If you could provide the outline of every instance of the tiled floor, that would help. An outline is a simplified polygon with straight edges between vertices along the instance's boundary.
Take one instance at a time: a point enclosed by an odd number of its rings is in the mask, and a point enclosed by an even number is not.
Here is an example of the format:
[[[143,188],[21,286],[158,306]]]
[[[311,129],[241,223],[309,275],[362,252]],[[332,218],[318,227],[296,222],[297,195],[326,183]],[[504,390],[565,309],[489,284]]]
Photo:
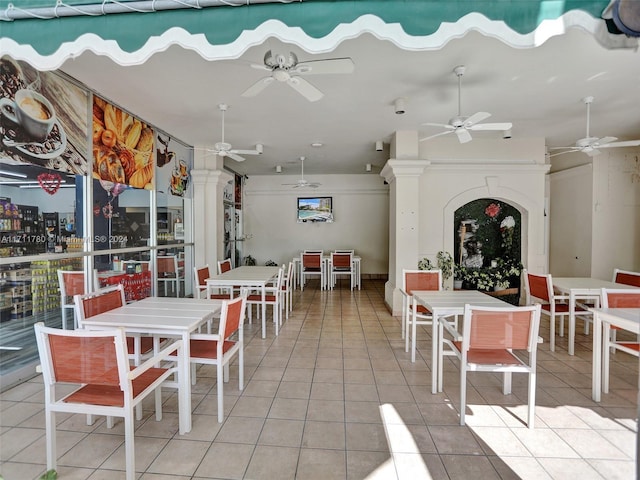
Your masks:
[[[340,289],[326,293],[310,287],[296,293],[294,311],[276,339],[271,327],[267,339],[262,340],[256,323],[247,327],[245,390],[238,391],[237,368],[232,368],[230,384],[225,385],[225,422],[219,425],[216,418],[215,370],[202,366],[193,394],[193,430],[184,437],[177,433],[177,400],[174,391],[166,391],[163,421],[155,422],[149,403],[136,431],[136,463],[139,479],[351,479],[484,479],[630,479],[635,478],[638,378],[638,360],[620,352],[613,357],[611,392],[598,404],[591,400],[591,336],[578,335],[575,357],[567,356],[566,339],[558,339],[556,353],[549,353],[547,341],[539,347],[536,428],[530,431],[522,422],[526,415],[526,377],[514,375],[514,394],[502,396],[499,377],[480,373],[469,377],[467,427],[458,426],[459,385],[454,361],[446,359],[444,394],[430,394],[430,326],[419,331],[418,358],[413,365],[401,339],[399,319],[391,316],[383,305],[384,285],[382,281],[365,281],[363,290],[352,293],[343,281]],[[0,394],[0,471],[5,480],[35,479],[45,470],[45,448],[42,380],[38,377]],[[124,479],[123,422],[108,430],[103,419],[88,427],[83,416],[58,415],[58,479]],[[541,335],[548,340],[548,321],[544,320]],[[393,447],[391,454],[381,412]]]

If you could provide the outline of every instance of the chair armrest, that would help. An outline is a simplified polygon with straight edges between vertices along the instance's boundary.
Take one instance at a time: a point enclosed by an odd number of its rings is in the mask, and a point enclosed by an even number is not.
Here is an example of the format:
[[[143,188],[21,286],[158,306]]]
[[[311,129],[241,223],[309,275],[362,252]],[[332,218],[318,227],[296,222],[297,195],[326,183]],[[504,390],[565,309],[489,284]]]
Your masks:
[[[194,333],[190,336],[191,340],[201,340],[216,341],[220,341],[220,335],[218,334],[202,334]]]
[[[441,317],[440,316],[439,321],[443,328],[452,336],[454,340],[462,340],[462,334],[455,329],[455,328],[445,319],[449,317]]]
[[[148,359],[140,365],[131,370],[128,375],[129,379],[132,380],[143,374],[147,370],[156,366],[160,361],[169,359],[171,353],[176,352],[184,346],[182,340],[177,340],[171,343],[165,348],[152,357]],[[171,358],[171,361],[175,361],[175,358]]]

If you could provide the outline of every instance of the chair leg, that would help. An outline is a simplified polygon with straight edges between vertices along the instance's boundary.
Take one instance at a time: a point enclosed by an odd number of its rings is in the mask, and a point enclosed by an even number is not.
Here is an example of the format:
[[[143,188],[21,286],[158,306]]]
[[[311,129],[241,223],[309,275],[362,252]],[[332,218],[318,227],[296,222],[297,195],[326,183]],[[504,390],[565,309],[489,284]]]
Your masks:
[[[56,416],[54,411],[48,410],[45,413],[46,441],[47,470],[51,470],[56,468]]]
[[[463,359],[461,359],[460,364],[460,425],[464,427],[465,423],[466,396],[467,385],[466,384],[466,369],[463,365]]]
[[[218,407],[218,422],[222,424],[224,417],[224,408],[223,385],[224,384],[223,377],[223,368],[222,363],[224,359],[220,358],[217,364],[217,385]]]
[[[159,385],[155,390],[154,394],[155,404],[155,413],[156,421],[161,421],[162,419],[162,403],[161,388]]]
[[[416,347],[416,343],[417,327],[415,319],[413,319],[411,323],[412,323],[412,328],[411,349],[411,359],[412,363],[415,363]]]
[[[135,458],[134,435],[134,422],[132,412],[126,412],[124,420],[125,428],[125,446],[126,480],[135,480],[136,475],[135,468]]]
[[[536,371],[529,373],[529,392],[528,407],[528,420],[527,422],[530,429],[534,429],[535,407],[536,381]]]
[[[503,375],[503,395],[507,395],[511,394],[512,374],[512,372],[504,372]]]
[[[550,322],[550,340],[549,338],[550,351],[555,351],[555,320],[556,322],[555,316],[553,312],[549,314]]]

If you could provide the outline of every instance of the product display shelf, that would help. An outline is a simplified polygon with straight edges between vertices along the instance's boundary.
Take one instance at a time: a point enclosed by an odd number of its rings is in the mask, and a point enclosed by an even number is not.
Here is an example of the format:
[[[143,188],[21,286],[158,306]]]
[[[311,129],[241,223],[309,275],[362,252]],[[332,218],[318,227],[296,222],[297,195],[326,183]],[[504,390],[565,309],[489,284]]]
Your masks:
[[[59,269],[68,270],[78,270],[82,268],[82,259],[61,259],[59,260],[49,260],[35,261],[31,263],[32,288],[33,306],[33,314],[44,312],[60,308],[60,297],[57,272]]]

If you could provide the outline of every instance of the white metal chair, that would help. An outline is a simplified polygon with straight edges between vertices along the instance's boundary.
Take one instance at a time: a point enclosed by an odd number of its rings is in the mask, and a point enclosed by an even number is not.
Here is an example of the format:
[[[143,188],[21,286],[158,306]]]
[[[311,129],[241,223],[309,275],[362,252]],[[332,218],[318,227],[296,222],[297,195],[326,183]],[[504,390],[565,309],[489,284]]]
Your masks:
[[[270,286],[265,287],[265,298],[263,303],[261,291],[256,293],[250,293],[245,290],[247,300],[249,324],[252,320],[252,306],[256,305],[258,308],[259,313],[263,304],[270,305],[272,306],[272,314],[275,325],[275,335],[279,335],[279,327],[282,322],[282,280],[284,273],[283,268],[279,268],[275,283]],[[266,318],[262,316],[262,326],[263,336],[266,329]]]
[[[330,271],[331,278],[330,283],[330,287],[332,290],[337,282],[337,277],[340,275],[348,275],[350,279],[350,289],[353,290],[355,285],[355,270],[353,262],[353,252],[331,252]]]
[[[548,316],[550,320],[550,336],[549,343],[551,351],[555,351],[555,324],[556,316],[559,320],[560,337],[564,335],[564,318],[570,316],[569,296],[565,295],[555,294],[553,287],[553,282],[551,274],[534,274],[523,269],[523,275],[525,279],[525,304],[530,305],[537,303],[541,303],[541,312]],[[592,319],[583,316],[590,313],[583,307],[577,304],[575,313],[582,313],[581,317],[586,323]]]
[[[403,269],[403,285],[399,292],[403,295],[402,326],[402,336],[405,340],[405,351],[409,352],[409,341],[411,337],[411,356],[412,362],[415,362],[416,343],[416,337],[417,325],[432,325],[432,313],[424,306],[418,305],[415,312],[413,312],[413,291],[419,291],[440,290],[442,287],[441,274],[441,270],[415,270]]]
[[[529,428],[534,428],[536,376],[536,358],[540,317],[540,305],[501,308],[473,306],[466,304],[464,313],[462,338],[452,325],[445,321],[441,322],[442,326],[457,339],[451,342],[453,352],[460,361],[460,425],[465,425],[467,378],[467,371],[503,373],[503,395],[511,394],[511,374],[520,372],[528,374],[528,407],[527,424]],[[517,354],[513,351],[528,351],[528,355]]]
[[[325,271],[322,251],[315,251],[313,252],[303,252],[301,255],[301,259],[300,280],[301,290],[304,290],[304,286],[308,277],[319,276],[322,290],[325,288]]]
[[[126,480],[136,479],[135,462],[134,431],[135,427],[133,410],[150,394],[155,393],[156,417],[158,421],[162,418],[160,385],[178,370],[174,368],[156,367],[161,362],[168,359],[170,354],[182,348],[181,340],[175,343],[132,370],[127,359],[126,340],[124,330],[93,331],[83,330],[67,331],[45,327],[41,322],[34,326],[43,374],[45,390],[45,412],[47,469],[56,469],[56,412],[124,417]],[[56,390],[58,384],[72,384],[81,385],[62,397]]]
[[[221,309],[218,334],[207,334],[195,333],[191,335],[190,348],[190,360],[193,366],[200,364],[216,365],[217,376],[218,421],[222,424],[224,417],[224,382],[229,382],[229,365],[234,355],[238,354],[239,372],[239,390],[243,390],[244,382],[244,360],[243,353],[244,347],[243,328],[246,305],[246,296],[240,296],[230,300],[223,301]],[[196,375],[192,375],[192,382],[195,382]]]
[[[78,321],[75,315],[73,297],[77,294],[85,294],[85,278],[84,271],[58,270],[57,272],[59,281],[60,301],[62,320],[62,328],[67,330],[67,311],[71,309],[73,317],[73,328],[78,328]],[[99,284],[97,276],[97,270],[93,269],[93,284],[94,288],[98,288]]]
[[[219,261],[217,262],[218,268],[218,274],[221,274],[232,269],[233,268],[232,266],[231,259],[224,259],[226,260]]]
[[[170,255],[168,256],[158,256],[156,264],[157,266],[158,282],[162,283],[164,296],[167,296],[167,284],[169,284],[171,288],[171,293],[175,292],[176,297],[180,297],[180,282],[184,280],[184,278],[178,264],[178,257],[174,255]]]
[[[288,313],[292,311],[292,302],[293,280],[294,282],[293,274],[294,266],[293,262],[289,262],[288,266],[286,269],[286,274],[283,275],[282,282],[281,290],[283,298],[282,303],[285,311],[286,319],[290,318]],[[283,263],[282,268],[285,272],[285,266]]]
[[[640,339],[636,338],[636,341],[617,340],[616,331],[621,329],[618,327],[609,327],[608,330],[603,332],[602,371],[602,389],[604,393],[608,393],[609,389],[609,375],[610,353],[618,350],[627,353],[636,357],[640,357]],[[608,289],[604,288],[601,295],[602,308],[640,308],[640,290],[630,289]]]

